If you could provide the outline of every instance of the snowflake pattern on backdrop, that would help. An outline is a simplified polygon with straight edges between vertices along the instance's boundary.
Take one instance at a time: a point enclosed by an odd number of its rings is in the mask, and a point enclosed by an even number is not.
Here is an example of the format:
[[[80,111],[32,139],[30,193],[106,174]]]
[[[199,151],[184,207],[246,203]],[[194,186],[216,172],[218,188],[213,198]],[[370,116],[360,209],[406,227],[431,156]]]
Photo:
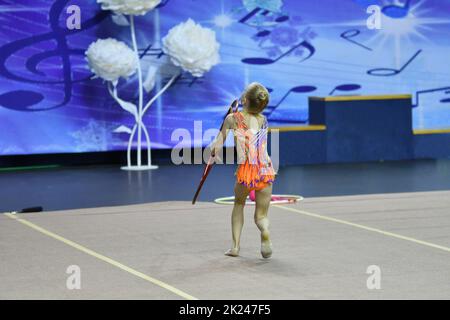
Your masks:
[[[71,133],[72,138],[73,137],[75,145],[75,149],[79,151],[105,151],[109,150],[112,144],[116,143],[120,143],[120,141],[117,137],[117,134],[112,133],[116,126],[106,122],[90,120],[86,125],[78,130]]]

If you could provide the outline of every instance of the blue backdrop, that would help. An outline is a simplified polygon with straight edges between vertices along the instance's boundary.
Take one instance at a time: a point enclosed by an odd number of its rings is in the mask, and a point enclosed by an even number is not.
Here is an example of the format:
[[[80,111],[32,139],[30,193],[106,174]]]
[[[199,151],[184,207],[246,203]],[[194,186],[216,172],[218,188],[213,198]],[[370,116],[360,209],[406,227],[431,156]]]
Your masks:
[[[204,26],[214,29],[221,46],[221,63],[199,80],[184,74],[149,111],[144,120],[150,131],[153,147],[170,149],[176,142],[171,141],[172,130],[184,127],[192,132],[195,120],[202,120],[203,130],[217,127],[230,101],[239,95],[246,83],[259,81],[271,89],[271,102],[267,112],[271,125],[289,125],[308,122],[307,97],[348,94],[381,94],[410,93],[414,95],[413,128],[437,128],[450,127],[450,1],[446,0],[378,0],[283,0],[165,0],[157,9],[138,19],[138,39],[145,72],[149,65],[161,66],[155,91],[165,84],[172,71],[160,49],[160,40],[170,28],[190,17]],[[133,118],[114,103],[100,79],[92,79],[84,58],[84,52],[90,43],[98,38],[115,37],[130,44],[129,28],[115,22],[110,12],[101,11],[95,0],[0,0],[0,151],[0,155],[17,154],[122,150],[126,148],[128,135],[112,131],[121,125],[131,126]],[[376,4],[383,8],[381,30],[370,30],[365,24],[370,15],[365,11],[370,4]],[[71,4],[81,7],[81,30],[66,29],[67,9]],[[132,78],[119,84],[121,94],[127,99],[136,100],[136,79]]]

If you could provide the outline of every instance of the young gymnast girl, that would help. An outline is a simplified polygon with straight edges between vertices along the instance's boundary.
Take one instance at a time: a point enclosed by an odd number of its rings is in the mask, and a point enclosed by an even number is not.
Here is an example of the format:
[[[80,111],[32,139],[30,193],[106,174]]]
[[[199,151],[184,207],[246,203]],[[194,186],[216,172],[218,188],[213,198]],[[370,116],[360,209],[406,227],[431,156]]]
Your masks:
[[[239,255],[240,245],[240,238],[244,221],[244,208],[247,197],[251,191],[255,193],[255,205],[254,220],[261,233],[261,253],[264,258],[270,258],[272,254],[272,245],[270,240],[268,212],[272,194],[272,185],[275,175],[273,167],[267,151],[267,141],[268,125],[266,117],[262,113],[269,101],[269,91],[262,85],[255,82],[247,86],[241,97],[242,111],[233,112],[226,117],[222,130],[213,146],[212,154],[217,155],[221,152],[223,144],[229,131],[233,130],[237,150],[238,166],[236,173],[236,182],[234,190],[235,196],[234,205],[232,213],[232,233],[233,245],[224,255],[235,257]]]

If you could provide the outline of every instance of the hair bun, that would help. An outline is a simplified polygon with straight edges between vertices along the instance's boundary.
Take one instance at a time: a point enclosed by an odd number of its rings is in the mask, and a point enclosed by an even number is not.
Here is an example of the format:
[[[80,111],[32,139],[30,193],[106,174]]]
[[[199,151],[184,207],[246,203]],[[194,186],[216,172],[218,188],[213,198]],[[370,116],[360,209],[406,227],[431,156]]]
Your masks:
[[[262,85],[256,82],[253,82],[247,86],[242,96],[245,101],[244,105],[245,105],[250,113],[261,113],[268,104],[269,102],[269,93],[267,89]]]
[[[267,93],[263,91],[260,91],[257,96],[259,100],[266,100],[268,97]]]

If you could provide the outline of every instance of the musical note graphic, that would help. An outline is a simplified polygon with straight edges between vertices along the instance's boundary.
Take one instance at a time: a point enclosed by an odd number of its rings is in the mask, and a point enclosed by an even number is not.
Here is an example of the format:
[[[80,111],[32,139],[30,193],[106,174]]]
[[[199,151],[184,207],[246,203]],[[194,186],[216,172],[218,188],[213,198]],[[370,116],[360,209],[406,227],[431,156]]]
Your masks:
[[[251,38],[258,43],[259,48],[263,49],[270,58],[245,58],[241,60],[243,63],[261,65],[274,63],[283,57],[287,55],[293,54],[297,56],[303,56],[305,50],[299,49],[301,47],[308,50],[309,55],[300,61],[308,60],[314,54],[315,49],[309,41],[318,35],[309,27],[297,27],[302,24],[302,19],[298,16],[291,17],[283,13],[271,11],[257,7],[248,13],[238,21],[243,24],[257,29],[257,31]],[[283,24],[286,20],[290,23]]]
[[[335,87],[329,94],[330,96],[334,94],[335,91],[342,91],[346,92],[353,91],[361,89],[361,85],[357,84],[343,84]]]
[[[352,39],[353,38],[357,36],[361,33],[361,31],[357,29],[351,29],[342,33],[340,36],[341,37],[346,40],[363,48],[367,50],[372,51],[373,49],[362,44]]]
[[[64,95],[63,101],[56,105],[50,106],[43,108],[32,108],[42,100],[38,98],[39,93],[31,91],[22,92],[26,97],[22,103],[8,104],[1,106],[13,108],[19,111],[38,111],[49,110],[61,107],[65,105],[70,101],[72,94],[72,88],[74,83],[88,80],[89,76],[79,79],[73,79],[71,65],[70,57],[74,55],[84,55],[84,49],[75,49],[68,46],[67,37],[86,30],[98,24],[106,18],[110,13],[102,11],[95,16],[83,22],[83,28],[70,30],[59,27],[59,18],[69,0],[56,0],[49,11],[50,32],[38,35],[8,43],[0,48],[0,75],[10,80],[26,83],[41,84],[60,84],[64,87],[63,91]],[[47,41],[52,41],[56,42],[56,48],[48,51],[36,53],[28,58],[25,64],[25,68],[32,75],[40,77],[45,76],[43,72],[38,70],[38,66],[43,62],[50,58],[59,57],[61,60],[63,80],[49,80],[38,78],[25,77],[17,74],[10,70],[7,66],[7,60],[15,53],[39,43]]]
[[[276,105],[269,105],[267,106],[265,111],[264,112],[265,115],[269,117],[273,112],[273,111],[279,107],[288,96],[292,93],[308,93],[317,90],[317,87],[313,86],[305,85],[301,86],[297,86],[292,88],[285,93],[285,94]]]
[[[248,23],[247,21],[248,21],[255,17],[256,14],[262,15],[264,16],[268,14],[270,12],[267,10],[260,12],[263,10],[260,8],[256,8],[254,9],[238,21],[241,23],[246,24],[252,27],[255,26],[259,26],[257,25]]]
[[[0,105],[6,108],[14,110],[25,110],[28,106],[37,104],[41,102],[45,97],[41,94],[36,92],[25,90],[15,90],[17,91],[12,91],[4,93],[5,94],[0,95]]]
[[[405,17],[408,15],[410,7],[410,0],[404,0],[406,1],[402,4],[393,4],[385,6],[381,9],[382,13],[391,18],[397,19]]]
[[[420,49],[399,69],[389,68],[380,68],[372,69],[367,71],[368,74],[374,76],[393,76],[399,74],[423,51]]]
[[[416,91],[415,96],[416,103],[413,103],[412,107],[418,107],[420,104],[420,97],[421,95],[435,92],[445,91],[446,95],[447,94],[450,92],[445,90],[450,90],[450,87],[442,87],[440,88],[435,88],[426,90],[422,90]],[[449,102],[449,99],[442,99],[440,102],[446,103]]]
[[[278,17],[273,20],[277,23],[281,23],[286,21],[289,20],[289,16],[285,15],[282,15]]]
[[[250,12],[238,21],[240,23],[245,24],[251,27],[268,27],[276,25],[277,23],[281,23],[289,20],[289,16],[282,14],[275,13],[268,10],[262,9],[257,7]],[[269,15],[276,15],[272,22],[266,19]],[[254,22],[250,21],[254,20]]]
[[[442,103],[450,103],[450,98],[444,98],[446,99],[442,99],[441,102]],[[450,91],[446,91],[445,94],[450,94]]]
[[[309,85],[301,85],[290,88],[276,104],[267,106],[264,114],[272,121],[288,123],[305,123],[308,121],[307,116],[307,112],[305,115],[304,109],[300,108],[295,108],[295,110],[284,109],[283,111],[279,110],[278,109],[292,93],[304,94],[313,92],[319,89],[315,86]],[[341,91],[346,92],[359,90],[362,86],[358,84],[343,84],[335,86],[329,95],[333,94],[337,91]],[[291,111],[291,115],[289,115],[289,111]],[[269,90],[270,93],[273,90]]]
[[[287,51],[276,58],[275,59],[262,57],[258,57],[244,58],[241,60],[243,63],[255,65],[265,65],[272,64],[278,61],[284,57],[288,55],[298,48],[302,47],[308,50],[309,54],[298,62],[302,62],[312,57],[316,51],[314,47],[307,41],[305,40],[300,43],[292,47]]]
[[[256,34],[255,35],[256,38],[263,38],[268,36],[269,34],[270,36],[271,31],[267,30],[263,30],[261,31]]]

